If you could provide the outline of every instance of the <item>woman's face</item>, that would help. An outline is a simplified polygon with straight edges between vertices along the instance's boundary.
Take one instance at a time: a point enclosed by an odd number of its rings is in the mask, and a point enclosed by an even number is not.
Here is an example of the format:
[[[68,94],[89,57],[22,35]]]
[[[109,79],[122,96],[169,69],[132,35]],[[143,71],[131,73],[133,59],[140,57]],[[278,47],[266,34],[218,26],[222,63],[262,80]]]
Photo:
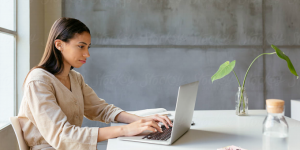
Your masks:
[[[89,52],[88,50],[91,43],[91,37],[89,33],[88,32],[84,32],[80,34],[76,33],[72,39],[70,39],[68,43],[66,43],[60,40],[56,40],[55,42],[55,46],[60,50],[63,56],[63,58],[64,64],[69,66],[69,65],[74,67],[77,68],[81,67],[86,61],[87,57],[90,57]]]

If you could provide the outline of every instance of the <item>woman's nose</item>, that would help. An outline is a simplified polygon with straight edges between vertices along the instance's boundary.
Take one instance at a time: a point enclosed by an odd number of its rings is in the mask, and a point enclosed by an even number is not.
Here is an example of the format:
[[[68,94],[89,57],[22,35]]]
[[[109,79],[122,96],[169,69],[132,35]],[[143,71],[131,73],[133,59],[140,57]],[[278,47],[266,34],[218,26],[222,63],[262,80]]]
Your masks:
[[[88,57],[90,57],[89,51],[87,50],[83,55],[83,56]]]

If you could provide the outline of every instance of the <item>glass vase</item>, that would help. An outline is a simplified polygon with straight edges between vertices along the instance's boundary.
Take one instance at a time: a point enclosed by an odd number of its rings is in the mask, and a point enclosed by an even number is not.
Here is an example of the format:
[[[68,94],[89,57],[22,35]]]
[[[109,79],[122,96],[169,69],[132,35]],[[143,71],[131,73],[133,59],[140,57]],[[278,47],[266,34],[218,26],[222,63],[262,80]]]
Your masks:
[[[236,111],[236,115],[240,116],[244,116],[248,115],[248,98],[246,93],[245,88],[238,87],[238,92],[237,92],[235,97],[236,103],[236,108],[235,106]]]

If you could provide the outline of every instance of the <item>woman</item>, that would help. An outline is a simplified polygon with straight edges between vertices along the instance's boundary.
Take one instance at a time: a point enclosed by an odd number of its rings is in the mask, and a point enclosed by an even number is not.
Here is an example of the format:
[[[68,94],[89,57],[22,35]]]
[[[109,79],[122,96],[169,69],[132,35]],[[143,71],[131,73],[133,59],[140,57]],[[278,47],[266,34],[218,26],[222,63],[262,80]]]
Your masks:
[[[91,87],[86,84],[81,74],[73,70],[73,67],[78,68],[82,66],[90,56],[88,49],[91,43],[91,38],[90,31],[83,23],[76,19],[70,18],[61,18],[56,20],[51,29],[46,45],[44,54],[38,66],[32,68],[25,79],[23,86],[24,93],[19,114],[19,119],[25,140],[32,150],[60,149],[65,150],[69,149],[76,150],[96,149],[97,142],[120,136],[129,136],[136,135],[146,130],[162,132],[157,122],[162,122],[168,127],[173,125],[168,117],[159,115],[154,115],[146,117],[141,117],[128,113],[112,104],[108,104],[102,99],[98,97]],[[95,127],[81,127],[84,116],[91,120],[104,122],[107,124],[111,122],[121,122],[128,123],[127,125],[101,128]]]

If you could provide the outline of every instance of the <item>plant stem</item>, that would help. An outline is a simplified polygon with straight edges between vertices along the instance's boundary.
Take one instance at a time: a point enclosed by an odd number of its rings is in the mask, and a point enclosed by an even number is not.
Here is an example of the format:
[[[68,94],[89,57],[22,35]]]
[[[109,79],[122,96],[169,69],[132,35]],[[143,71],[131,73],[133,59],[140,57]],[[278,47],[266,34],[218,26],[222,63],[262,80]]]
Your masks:
[[[240,92],[240,98],[238,108],[239,109],[238,112],[240,114],[241,103],[243,102],[243,113],[245,113],[245,107],[244,94],[243,96],[244,92],[244,89],[241,89]],[[242,100],[243,100],[243,101],[242,102]]]
[[[242,100],[243,100],[243,112],[245,112],[245,103],[243,94],[244,90],[244,89],[246,78],[251,67],[255,60],[259,58],[261,56],[267,54],[265,55],[269,55],[276,54],[276,52],[272,52],[274,53],[263,53],[257,56],[252,62],[248,68],[244,78],[242,87],[240,86],[241,90],[240,91],[240,99],[238,107],[239,111],[238,109],[238,113],[240,113],[240,109]],[[240,83],[238,84],[240,85]]]
[[[240,82],[234,70],[233,71],[237,79],[239,86],[240,87],[241,87]]]
[[[243,100],[245,100],[243,95],[244,91],[244,89],[242,90],[242,94],[243,106],[243,111],[245,114],[245,101]]]
[[[256,57],[252,62],[248,68],[248,69],[245,75],[242,87],[243,90],[244,88],[244,87],[246,79],[248,72],[250,69],[255,60],[259,57],[266,54],[269,55],[276,54],[276,52],[272,52],[274,53],[263,53]]]
[[[240,110],[242,99],[244,99],[243,97],[243,90],[240,86],[240,92],[239,90],[240,94],[240,98],[238,108],[238,113],[240,113]],[[245,108],[244,104],[244,100],[243,101],[243,109],[244,107],[243,111],[245,109],[244,106]]]

